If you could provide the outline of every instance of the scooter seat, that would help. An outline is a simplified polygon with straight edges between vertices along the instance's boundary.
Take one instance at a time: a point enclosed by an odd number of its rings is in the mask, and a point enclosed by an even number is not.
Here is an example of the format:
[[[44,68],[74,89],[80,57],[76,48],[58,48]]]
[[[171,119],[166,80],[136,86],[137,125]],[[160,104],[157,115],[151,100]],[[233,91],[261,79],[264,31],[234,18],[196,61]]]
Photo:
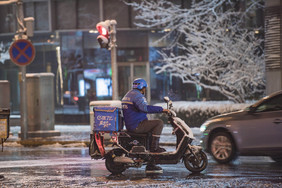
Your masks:
[[[149,137],[153,134],[151,132],[145,133],[136,133],[128,131],[124,131],[131,136],[136,137]]]
[[[123,131],[132,138],[134,138],[144,145],[147,150],[149,150],[150,146],[152,133],[151,132],[145,133],[141,133],[143,134],[131,132],[126,130],[127,131]]]

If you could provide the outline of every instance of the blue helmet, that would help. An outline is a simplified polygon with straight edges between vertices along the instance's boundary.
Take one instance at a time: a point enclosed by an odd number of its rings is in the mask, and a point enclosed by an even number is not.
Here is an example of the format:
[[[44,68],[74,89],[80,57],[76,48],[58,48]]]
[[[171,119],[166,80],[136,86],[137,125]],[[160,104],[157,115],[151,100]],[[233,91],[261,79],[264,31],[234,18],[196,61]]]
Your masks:
[[[139,89],[140,90],[145,87],[146,88],[147,88],[147,84],[145,80],[141,78],[138,78],[134,80],[132,86],[133,89]]]

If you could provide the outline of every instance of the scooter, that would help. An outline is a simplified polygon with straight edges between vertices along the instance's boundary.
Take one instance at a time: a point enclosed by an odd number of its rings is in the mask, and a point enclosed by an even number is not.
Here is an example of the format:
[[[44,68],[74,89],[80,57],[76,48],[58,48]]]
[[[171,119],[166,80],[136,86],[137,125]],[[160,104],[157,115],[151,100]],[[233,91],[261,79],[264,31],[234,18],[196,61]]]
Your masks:
[[[175,134],[177,138],[176,143],[176,150],[172,152],[152,153],[149,151],[151,139],[151,134],[139,134],[130,132],[123,130],[112,133],[113,149],[105,152],[103,134],[97,132],[92,134],[89,149],[89,153],[93,159],[105,159],[105,163],[107,170],[114,174],[119,174],[123,172],[128,168],[133,167],[139,168],[143,165],[146,165],[150,163],[157,164],[176,164],[183,160],[186,168],[193,173],[197,173],[205,170],[208,164],[207,155],[202,150],[201,146],[192,145],[192,141],[195,139],[192,131],[188,125],[184,121],[177,117],[175,112],[172,109],[172,101],[168,97],[164,97],[164,100],[167,104],[167,109],[171,110],[168,114],[168,120],[173,127],[173,131],[172,134]]]

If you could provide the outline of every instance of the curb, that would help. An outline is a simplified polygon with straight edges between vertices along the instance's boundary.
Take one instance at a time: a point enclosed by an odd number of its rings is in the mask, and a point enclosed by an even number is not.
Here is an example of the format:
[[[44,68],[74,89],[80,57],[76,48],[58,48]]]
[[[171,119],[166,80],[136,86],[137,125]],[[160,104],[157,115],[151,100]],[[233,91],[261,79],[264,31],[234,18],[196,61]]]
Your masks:
[[[75,144],[79,143],[79,144],[83,143],[84,144],[88,147],[90,143],[91,142],[85,141],[38,141],[34,142],[34,140],[26,140],[22,141],[17,141],[17,143],[22,145],[26,147],[36,147],[44,145],[50,145],[59,144],[63,146],[66,145],[71,144]]]
[[[21,145],[25,147],[36,147],[46,145],[50,145],[59,144],[63,146],[65,145],[74,144],[83,144],[87,147],[89,146],[90,142],[91,141],[43,141],[45,140],[41,141],[28,139],[29,140],[17,141],[8,141],[5,143],[16,143]],[[5,148],[5,144],[4,142],[4,146]]]
[[[25,147],[37,147],[45,145],[50,145],[59,144],[63,146],[65,146],[71,144],[83,144],[86,146],[84,147],[89,147],[90,143],[90,141],[43,141],[34,140],[28,139],[30,140],[16,141],[7,141],[7,143],[16,143],[21,145]],[[160,143],[160,146],[174,146],[177,144],[173,143]],[[111,145],[111,143],[105,143],[105,145]],[[5,142],[4,145],[5,147]]]

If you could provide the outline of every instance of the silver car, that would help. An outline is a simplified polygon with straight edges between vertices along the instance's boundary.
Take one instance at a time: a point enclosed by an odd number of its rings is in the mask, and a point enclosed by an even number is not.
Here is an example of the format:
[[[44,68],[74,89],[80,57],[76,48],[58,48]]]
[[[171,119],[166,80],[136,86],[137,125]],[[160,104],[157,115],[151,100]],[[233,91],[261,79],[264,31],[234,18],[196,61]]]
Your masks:
[[[222,163],[228,163],[234,160],[239,156],[270,156],[275,162],[282,162],[282,91],[279,91],[263,98],[259,101],[243,110],[214,117],[208,120],[202,125],[200,129],[203,133],[202,140],[202,144],[206,152],[210,153],[217,162]]]

